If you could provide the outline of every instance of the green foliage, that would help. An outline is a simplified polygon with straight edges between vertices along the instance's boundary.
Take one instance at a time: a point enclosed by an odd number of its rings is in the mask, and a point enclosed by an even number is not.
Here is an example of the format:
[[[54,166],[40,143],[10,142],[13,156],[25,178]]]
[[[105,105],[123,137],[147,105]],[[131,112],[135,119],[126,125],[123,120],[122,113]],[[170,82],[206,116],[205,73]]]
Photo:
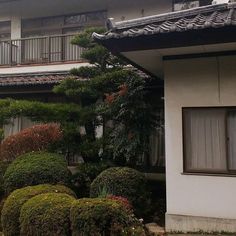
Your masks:
[[[4,131],[1,127],[0,130],[0,144],[1,142],[4,138]]]
[[[43,185],[31,186],[16,190],[10,194],[6,201],[5,201],[2,212],[1,220],[3,228],[4,235],[7,236],[19,236],[20,234],[20,224],[19,220],[21,208],[28,200],[37,195],[45,193],[65,193],[73,197],[75,197],[75,195],[72,190],[62,185],[50,185],[46,184],[48,185]]]
[[[94,117],[91,123],[96,123],[96,117],[102,117],[102,122],[105,127],[106,121],[113,120],[114,127],[110,130],[106,128],[106,134],[107,138],[103,141],[102,149],[111,153],[113,158],[119,163],[133,165],[137,165],[137,156],[147,155],[149,148],[149,138],[156,125],[154,121],[156,120],[154,106],[146,99],[148,91],[145,88],[150,81],[141,77],[129,67],[124,67],[125,63],[113,56],[104,48],[93,41],[92,36],[93,32],[103,33],[103,29],[92,28],[85,31],[77,36],[73,41],[73,43],[82,47],[87,48],[82,56],[94,66],[83,67],[71,70],[71,74],[87,79],[82,81],[71,79],[64,81],[54,89],[55,92],[64,94],[70,98],[80,101],[83,107],[90,107],[94,112]],[[95,140],[89,140],[92,142]]]
[[[110,144],[112,147],[114,159],[127,161],[131,165],[135,165],[137,161],[137,157],[148,153],[149,149],[149,142],[150,134],[153,132],[154,128],[157,124],[155,123],[156,117],[154,114],[155,110],[149,101],[145,99],[146,94],[145,87],[145,81],[134,73],[129,73],[126,78],[127,78],[125,83],[119,87],[119,91],[110,95],[106,98],[107,103],[102,107],[104,115],[109,119],[113,119],[113,127],[109,135],[110,139]]]
[[[137,219],[126,210],[124,206],[116,201],[104,198],[87,199],[81,199],[74,201],[71,209],[71,213],[72,235],[75,236],[82,235],[103,236],[101,235],[110,236],[117,236],[122,235],[124,228],[139,224],[138,223]]]
[[[81,113],[81,107],[76,104],[70,103],[72,104],[62,103],[46,103],[34,101],[19,100],[7,99],[0,99],[0,111],[1,109],[0,118],[0,124],[6,124],[10,118],[14,118],[19,116],[23,116],[28,117],[34,121],[46,122],[47,123],[52,122],[56,122],[60,123],[76,121],[79,120]]]
[[[87,197],[89,196],[90,186],[92,182],[101,172],[110,167],[110,164],[109,164],[105,162],[100,162],[96,163],[82,163],[77,166],[76,173],[72,175],[71,183],[72,181],[74,191],[76,192],[78,197]]]
[[[110,194],[127,198],[133,206],[135,210],[135,212],[138,216],[142,216],[142,211],[147,207],[149,195],[146,184],[146,180],[144,175],[138,171],[130,168],[124,167],[114,167],[108,169],[104,171],[92,182],[90,192],[90,197],[96,197],[100,195],[104,191],[106,191],[106,194]]]
[[[69,195],[60,193],[61,194],[50,193],[42,194],[34,197],[29,200],[22,206],[20,216],[20,221],[21,235],[28,236],[33,236],[37,235],[50,236],[52,235],[57,236],[71,236],[70,221],[70,209],[72,204],[75,199]]]
[[[31,152],[33,153],[28,153],[21,156],[16,159],[8,168],[4,176],[4,184],[6,192],[9,193],[16,189],[21,188],[27,186],[32,186],[40,184],[44,184],[68,183],[70,174],[69,170],[67,168],[67,164],[63,157],[57,154],[50,153],[44,152]]]
[[[9,165],[9,163],[8,162],[0,161],[0,201],[2,200],[5,194],[4,185],[4,178],[3,178],[6,171]]]

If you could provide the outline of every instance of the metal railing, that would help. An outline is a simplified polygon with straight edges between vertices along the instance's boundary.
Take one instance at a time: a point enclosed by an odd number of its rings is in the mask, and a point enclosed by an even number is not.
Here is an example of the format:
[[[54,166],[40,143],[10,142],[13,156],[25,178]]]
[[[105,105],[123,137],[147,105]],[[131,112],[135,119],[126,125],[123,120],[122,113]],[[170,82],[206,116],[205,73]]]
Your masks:
[[[55,35],[53,36],[37,37],[17,39],[17,40],[0,41],[0,66],[11,66],[33,64],[44,64],[62,62],[77,61],[81,60],[81,56],[83,48],[71,44],[71,40],[73,39],[75,35]]]

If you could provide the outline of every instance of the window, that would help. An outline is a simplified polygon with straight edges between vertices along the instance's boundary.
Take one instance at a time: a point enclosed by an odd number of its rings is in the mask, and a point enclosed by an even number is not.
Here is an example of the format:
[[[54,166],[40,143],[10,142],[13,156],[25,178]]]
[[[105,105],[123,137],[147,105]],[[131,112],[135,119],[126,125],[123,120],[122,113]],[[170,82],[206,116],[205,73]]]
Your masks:
[[[176,11],[184,10],[193,8],[202,6],[209,5],[211,4],[212,0],[173,0],[173,10]]]
[[[184,147],[184,172],[205,173],[209,173],[236,174],[236,108],[183,108],[183,125]]]
[[[0,41],[9,40],[11,36],[11,22],[9,21],[3,21],[5,22],[0,22]]]
[[[104,27],[107,19],[107,11],[103,10],[102,11],[98,11],[82,13],[75,14],[71,15],[57,16],[39,18],[27,19],[22,19],[22,37],[31,37],[40,36],[55,35],[73,33],[78,33],[86,27]]]

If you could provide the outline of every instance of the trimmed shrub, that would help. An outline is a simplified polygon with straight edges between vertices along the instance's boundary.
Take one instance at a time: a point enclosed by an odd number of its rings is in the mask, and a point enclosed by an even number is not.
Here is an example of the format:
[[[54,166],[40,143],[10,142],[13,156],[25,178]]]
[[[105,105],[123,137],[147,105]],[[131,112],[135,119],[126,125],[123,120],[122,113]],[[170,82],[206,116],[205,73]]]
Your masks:
[[[21,207],[31,198],[40,194],[49,193],[63,193],[73,196],[71,197],[75,197],[75,195],[72,190],[62,185],[38,185],[31,187],[31,186],[16,190],[10,194],[10,195],[5,202],[2,211],[1,219],[3,230],[5,236],[15,236],[20,235],[20,224],[19,220]]]
[[[75,199],[67,194],[59,194],[49,193],[47,194],[42,194],[34,197],[29,200],[22,206],[20,216],[20,235],[27,236],[43,235],[44,236],[71,236],[70,217],[70,209],[72,204]]]
[[[40,152],[34,153],[28,153],[21,156],[17,158],[14,162],[10,164],[4,176],[4,184],[6,192],[9,193],[14,190],[20,188],[28,186],[32,186],[40,184],[47,184],[67,183],[70,177],[70,173],[67,168],[67,164],[63,157],[59,155],[54,153]]]
[[[40,151],[45,150],[51,145],[61,140],[62,138],[62,132],[59,125],[57,124],[52,123],[50,124],[36,125],[30,128],[25,129],[18,133],[10,136],[3,141],[0,148],[0,156],[1,160],[12,161],[16,159],[19,156],[26,153],[34,151]]]
[[[103,162],[98,162],[100,163],[82,163],[78,165],[76,169],[76,173],[72,175],[71,182],[73,186],[72,185],[72,189],[76,192],[78,197],[82,198],[83,197],[89,197],[90,190],[90,186],[93,180],[103,171],[109,168],[111,166],[107,163]]]
[[[128,199],[123,197],[112,195],[108,195],[107,198],[118,202],[121,204],[123,204],[123,205],[126,209],[127,211],[131,212],[133,211],[133,207],[132,206],[128,200]]]
[[[146,180],[144,175],[140,172],[130,168],[124,167],[113,167],[115,168],[110,168],[104,171],[95,179],[91,185],[90,194],[91,197],[97,197],[104,192],[108,195],[110,194],[127,198],[133,206],[136,214],[142,217],[142,211],[147,207],[149,195],[146,185]]]
[[[2,213],[2,211],[4,204],[6,200],[7,199],[2,199],[0,203],[0,216]],[[2,224],[0,221],[0,232],[2,232]]]
[[[3,178],[6,171],[9,165],[9,163],[7,162],[0,161],[0,200],[2,200],[3,199],[5,194],[4,183],[4,178]]]
[[[89,199],[84,198],[73,202],[71,210],[70,219],[71,217],[72,236],[81,236],[85,235],[100,236],[117,236],[121,235],[124,229],[138,224],[137,219],[133,217],[133,215],[128,212],[124,206],[116,201],[109,199],[103,198],[99,198]]]

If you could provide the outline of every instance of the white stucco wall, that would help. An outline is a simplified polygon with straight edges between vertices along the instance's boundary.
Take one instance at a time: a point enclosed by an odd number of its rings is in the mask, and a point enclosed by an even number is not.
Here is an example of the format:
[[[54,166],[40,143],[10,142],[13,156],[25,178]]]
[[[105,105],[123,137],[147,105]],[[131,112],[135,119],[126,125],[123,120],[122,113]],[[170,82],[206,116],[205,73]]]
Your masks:
[[[229,219],[236,219],[236,177],[205,176],[187,175],[183,175],[183,148],[182,125],[182,107],[221,106],[236,106],[236,56],[226,56],[224,57],[219,57],[166,61],[164,63],[165,85],[165,97],[166,141],[166,160],[167,198],[167,215],[179,215],[194,216],[211,217]],[[172,225],[167,225],[167,228],[171,229]]]

